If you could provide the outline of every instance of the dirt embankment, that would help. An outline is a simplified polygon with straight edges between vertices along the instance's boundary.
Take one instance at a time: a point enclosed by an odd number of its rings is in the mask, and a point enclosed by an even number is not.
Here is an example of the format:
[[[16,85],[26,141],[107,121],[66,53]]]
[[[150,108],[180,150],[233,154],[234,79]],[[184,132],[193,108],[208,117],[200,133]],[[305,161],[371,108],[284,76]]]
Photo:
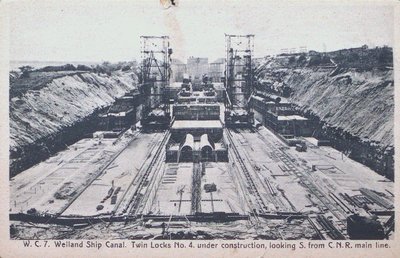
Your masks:
[[[44,159],[70,142],[95,129],[96,123],[95,119],[98,112],[112,104],[115,98],[123,95],[136,87],[136,76],[131,72],[115,71],[111,75],[89,72],[83,72],[53,76],[49,81],[46,73],[36,74],[32,79],[32,84],[36,84],[40,75],[45,83],[41,85],[37,85],[10,99],[10,177]],[[10,84],[11,89],[18,86],[18,80]],[[29,79],[24,78],[24,85],[29,85]]]
[[[335,75],[331,75],[326,71],[315,71],[308,69],[299,71],[293,70],[285,79],[285,83],[289,85],[293,90],[291,100],[299,106],[306,110],[310,110],[324,121],[364,140],[374,141],[385,146],[393,145],[394,137],[393,133],[394,119],[394,94],[393,71],[379,71],[357,72],[353,70],[346,70]]]
[[[329,139],[334,147],[345,152],[354,159],[370,167],[389,178],[393,179],[394,129],[394,75],[391,67],[385,67],[362,69],[353,67],[345,67],[338,65],[331,59],[321,66],[311,66],[306,64],[307,57],[304,61],[305,65],[290,67],[288,57],[279,57],[278,61],[270,60],[269,67],[264,71],[261,88],[285,94],[295,104],[304,115],[319,122],[319,126],[314,133],[316,137]]]

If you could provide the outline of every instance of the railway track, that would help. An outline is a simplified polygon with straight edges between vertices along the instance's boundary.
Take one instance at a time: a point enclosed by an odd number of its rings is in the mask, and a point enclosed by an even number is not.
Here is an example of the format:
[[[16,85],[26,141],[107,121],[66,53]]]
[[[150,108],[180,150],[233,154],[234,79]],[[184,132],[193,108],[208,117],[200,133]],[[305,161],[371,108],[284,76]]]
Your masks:
[[[319,200],[323,207],[323,209],[329,210],[339,221],[343,221],[346,219],[348,211],[351,211],[347,206],[343,205],[338,206],[340,209],[337,208],[328,197],[327,194],[320,190],[319,188],[309,174],[305,170],[309,168],[298,169],[303,165],[296,164],[291,157],[280,148],[276,147],[274,142],[268,139],[258,131],[255,132],[262,138],[264,142],[268,143],[268,145],[276,155],[280,161],[282,161],[288,169],[288,172],[292,175],[296,176],[309,191]],[[337,203],[338,199],[333,197],[334,202]]]
[[[317,234],[319,239],[322,240],[326,240],[326,238],[319,228],[318,228],[316,224],[317,224],[316,218],[313,218],[307,217],[307,219],[310,224],[314,230]]]
[[[44,173],[39,177],[35,178],[35,180],[28,183],[19,187],[13,194],[17,196],[26,191],[28,191],[25,189],[30,189],[41,182],[47,178],[52,176],[53,175],[58,171],[66,166],[68,166],[71,161],[75,160],[80,156],[90,151],[92,147],[86,147],[86,148],[82,150],[73,156],[68,159],[64,160],[61,161],[57,167],[51,170],[46,173]]]
[[[147,201],[149,196],[146,196],[146,191],[148,187],[149,183],[149,179],[152,175],[152,171],[156,168],[160,161],[160,156],[165,155],[164,147],[170,136],[170,132],[168,131],[164,133],[162,140],[159,144],[155,144],[150,153],[152,153],[152,157],[150,161],[147,166],[143,167],[139,174],[137,185],[135,189],[132,197],[127,207],[128,214],[129,216],[137,214],[139,209],[140,204]]]
[[[308,221],[317,234],[318,238],[321,240],[331,239],[334,240],[345,240],[346,238],[333,224],[329,219],[322,215],[318,215],[318,216],[312,218],[310,217],[307,218]],[[317,224],[321,226],[319,228]]]
[[[331,239],[336,240],[344,240],[346,239],[344,235],[333,225],[333,223],[324,216],[322,215],[318,215],[316,219],[319,224],[327,231],[327,234]]]
[[[117,212],[121,207],[121,206],[125,206],[124,207],[122,212],[120,211],[119,213],[125,213],[128,209],[128,207],[131,202],[129,200],[128,204],[124,204],[126,199],[127,199],[127,196],[129,196],[130,192],[134,190],[133,187],[134,189],[135,182],[137,182],[139,177],[141,176],[141,170],[142,172],[146,164],[146,160],[140,167],[137,174],[136,175],[132,180],[127,189],[123,194],[115,206],[112,212],[112,214],[116,214]],[[155,135],[154,137],[150,143],[151,148],[148,153],[152,153],[156,147],[156,144],[154,143],[158,142],[158,139]],[[132,198],[131,196],[130,199]]]
[[[238,150],[231,134],[229,130],[225,130],[225,133],[230,143],[230,148],[232,149],[235,159],[239,165],[241,169],[247,183],[247,187],[251,195],[252,194],[253,195],[257,205],[258,209],[257,214],[258,212],[265,213],[268,209],[268,208],[263,199],[245,163]],[[254,203],[252,206],[254,207]]]
[[[63,207],[60,211],[55,214],[55,217],[57,217],[64,213],[73,203],[82,194],[99,176],[103,174],[105,170],[109,168],[109,167],[122,152],[128,147],[130,143],[136,139],[140,135],[140,131],[139,133],[134,134],[132,138],[126,143],[124,147],[115,154],[112,157],[99,171],[95,176],[91,178],[89,182],[81,189],[79,191],[68,203],[68,204]],[[119,136],[116,141],[118,140],[119,142],[120,138]]]
[[[195,163],[193,164],[192,185],[191,206],[191,215],[196,214],[196,213],[201,211],[201,185],[202,169],[204,165],[203,163]]]
[[[268,178],[265,178],[258,173],[257,174],[256,168],[254,168],[253,173],[254,179],[255,177],[263,188],[264,188],[268,202],[272,203],[278,211],[279,210],[283,207],[287,209],[291,209],[291,211],[296,212],[296,208],[288,201],[290,206],[286,205],[278,195],[277,189],[274,188],[271,184]],[[249,164],[252,164],[252,169],[254,164],[253,163],[251,158],[246,151],[242,153],[244,154],[244,155],[247,159]],[[244,138],[242,134],[243,130],[248,130],[246,129],[239,129],[237,130],[233,130],[236,134],[240,135]],[[250,131],[254,133],[254,130],[250,129]],[[285,210],[288,211],[290,210]]]
[[[307,168],[300,169],[301,165],[296,164],[291,157],[280,148],[275,146],[275,143],[263,135],[259,131],[255,131],[263,141],[266,142],[271,149],[273,153],[275,153],[279,160],[283,162],[288,169],[289,167],[288,171],[291,175],[296,176],[302,183],[319,201],[319,205],[324,212],[329,211],[337,220],[337,224],[343,228],[347,228],[344,223],[349,213],[354,212],[339,198],[333,193],[326,193],[320,190],[314,179],[306,172]],[[328,236],[333,239],[345,239],[345,237],[335,226],[331,221],[322,216],[317,218],[316,222],[317,222],[328,232]],[[318,230],[315,231],[319,232]]]
[[[297,164],[294,159],[274,142],[266,137],[258,131],[254,130],[251,131],[257,133],[259,138],[268,145],[272,152],[287,168],[287,172],[299,179],[302,184],[317,198],[319,206],[323,212],[329,211],[337,220],[336,222],[341,228],[345,228],[344,221],[346,218],[352,211],[338,196],[331,192],[326,193],[320,189],[311,175],[310,176],[306,170],[309,168],[303,168],[302,164]],[[333,223],[333,222],[322,215],[320,215],[316,218],[312,219],[308,218],[308,220],[320,239],[325,239],[330,238],[336,240],[347,239],[341,232]],[[235,144],[232,144],[235,153],[239,160],[241,159]],[[247,169],[243,169],[244,174],[249,176]],[[229,132],[227,134],[230,141],[233,139]],[[239,130],[233,131],[241,135],[243,133]],[[317,227],[317,224],[322,227]],[[267,184],[268,188],[271,186]]]
[[[150,172],[146,185],[144,194],[142,195],[143,197],[140,202],[139,206],[135,214],[147,214],[151,211],[152,205],[163,177],[164,173],[164,163],[166,154],[165,150],[165,146],[168,140],[170,135],[168,134],[160,147],[161,147],[161,152],[156,159],[155,163],[152,166],[152,172]]]

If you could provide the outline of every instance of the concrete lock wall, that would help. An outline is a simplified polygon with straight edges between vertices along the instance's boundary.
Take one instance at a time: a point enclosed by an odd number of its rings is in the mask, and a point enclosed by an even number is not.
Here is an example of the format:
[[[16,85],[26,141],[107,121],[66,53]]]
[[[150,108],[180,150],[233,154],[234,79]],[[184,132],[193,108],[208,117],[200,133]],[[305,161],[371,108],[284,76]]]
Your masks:
[[[192,104],[188,104],[186,105],[177,105],[173,106],[173,114],[177,120],[214,120],[219,119],[220,111],[220,107],[218,104],[212,105],[202,105]]]

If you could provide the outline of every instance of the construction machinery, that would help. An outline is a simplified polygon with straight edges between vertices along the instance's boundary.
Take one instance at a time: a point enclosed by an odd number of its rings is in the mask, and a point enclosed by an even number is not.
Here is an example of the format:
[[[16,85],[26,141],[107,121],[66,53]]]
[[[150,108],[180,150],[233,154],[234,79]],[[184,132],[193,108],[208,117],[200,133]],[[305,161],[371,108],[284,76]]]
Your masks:
[[[253,93],[253,65],[252,58],[254,50],[254,35],[229,35],[225,34],[226,45],[225,88],[225,125],[228,127],[251,127],[254,123],[254,114],[250,108],[249,101]]]
[[[140,91],[143,98],[143,103],[141,120],[141,124],[144,129],[167,129],[170,123],[171,118],[170,113],[169,102],[165,93],[165,88],[169,86],[171,71],[171,58],[172,50],[169,45],[169,36],[141,36],[141,52],[142,56],[140,82]]]
[[[350,239],[359,239],[357,240],[366,239],[385,239],[385,234],[384,228],[382,225],[377,219],[373,217],[369,217],[361,216],[357,214],[354,214],[347,217],[347,231]]]

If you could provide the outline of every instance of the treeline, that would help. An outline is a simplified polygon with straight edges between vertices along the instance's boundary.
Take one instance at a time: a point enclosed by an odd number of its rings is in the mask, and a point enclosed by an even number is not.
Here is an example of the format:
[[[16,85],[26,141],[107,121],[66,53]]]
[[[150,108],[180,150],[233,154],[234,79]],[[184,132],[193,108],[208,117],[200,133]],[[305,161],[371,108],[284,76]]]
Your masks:
[[[386,46],[382,47],[378,47],[369,49],[365,44],[363,47],[357,48],[345,49],[327,53],[327,56],[331,57],[337,64],[339,66],[345,68],[355,68],[363,70],[369,70],[375,68],[380,68],[393,67],[393,49]]]
[[[289,57],[282,64],[283,66],[291,68],[302,67],[328,66],[332,66],[334,65],[331,61],[330,57],[322,53],[320,53],[313,51],[308,52],[310,53],[285,54],[279,55]]]
[[[9,95],[10,99],[14,97],[23,95],[28,90],[38,90],[48,83],[55,79],[68,75],[78,74],[87,72],[111,75],[112,72],[117,71],[131,71],[137,74],[138,72],[138,68],[135,61],[123,62],[116,63],[104,62],[101,64],[89,66],[85,65],[76,65],[69,64],[57,66],[48,66],[36,69],[31,66],[23,66],[19,67],[19,71],[11,71],[9,74],[9,80],[10,84]]]
[[[385,69],[388,67],[393,67],[393,49],[386,46],[382,47],[370,48],[366,45],[356,48],[344,49],[325,53],[313,51],[309,51],[308,53],[284,54],[280,54],[281,57],[286,57],[278,61],[284,66],[293,68],[300,67],[338,66],[341,68],[355,68],[361,70],[370,70],[374,68]]]
[[[94,65],[90,66],[84,65],[79,65],[75,66],[71,64],[68,64],[60,66],[48,66],[38,69],[34,71],[45,72],[69,71],[89,71],[99,73],[111,73],[111,72],[120,70],[123,71],[128,71],[136,68],[137,65],[135,61],[125,62],[111,63],[106,61],[101,64]]]
[[[83,71],[99,73],[111,75],[112,72],[120,70],[123,71],[131,71],[129,70],[136,71],[137,69],[137,64],[134,60],[129,62],[120,62],[116,63],[104,62],[100,64],[89,66],[81,64],[75,65],[71,64],[67,64],[58,66],[46,66],[42,68],[35,69],[30,66],[23,66],[19,67],[20,72],[21,70],[20,78],[30,78],[30,73],[35,72],[58,72],[79,71]]]
[[[92,72],[101,73],[111,75],[111,72],[116,71],[136,71],[137,69],[137,64],[135,61],[131,61],[129,62],[120,62],[116,63],[104,62],[95,66],[92,68]]]

